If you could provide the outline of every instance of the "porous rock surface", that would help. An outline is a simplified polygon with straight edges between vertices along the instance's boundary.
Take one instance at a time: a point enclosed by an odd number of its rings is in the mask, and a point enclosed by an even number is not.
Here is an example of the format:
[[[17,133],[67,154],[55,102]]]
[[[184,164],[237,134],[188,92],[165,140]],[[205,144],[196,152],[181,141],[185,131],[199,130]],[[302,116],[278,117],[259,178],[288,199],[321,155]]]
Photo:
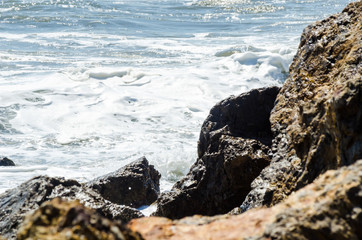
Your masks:
[[[270,208],[259,208],[253,209],[240,215],[222,215],[211,217],[196,216],[175,220],[159,217],[142,218],[132,220],[128,225],[131,230],[139,232],[145,240],[171,240],[186,239],[190,240],[209,239],[239,240],[294,239],[307,240],[312,239],[327,240],[331,239],[338,240],[357,240],[362,239],[362,159],[348,167],[343,167],[337,170],[329,170],[309,185],[294,193],[285,201]]]
[[[16,188],[7,191],[0,195],[0,231],[1,235],[9,239],[15,238],[15,234],[26,214],[38,208],[43,203],[49,200],[60,197],[69,200],[78,200],[86,206],[93,209],[106,218],[114,220],[119,220],[126,222],[134,218],[138,218],[144,216],[141,212],[131,207],[110,202],[86,184],[81,184],[75,180],[67,179],[58,177],[38,176],[22,184]],[[147,166],[151,168],[146,159],[142,158],[134,162],[123,168],[128,180],[121,183],[131,186],[134,179],[139,180],[141,174],[139,170],[136,166]],[[126,198],[128,203],[132,203],[132,198],[140,189],[134,187],[132,196],[128,194],[128,188],[124,195],[120,189],[115,190],[115,192]],[[108,189],[112,183],[118,186],[113,180],[108,182]],[[138,193],[142,196],[146,195],[143,191]],[[122,175],[120,170],[115,173]],[[105,182],[107,177],[101,177]],[[132,169],[136,172],[132,176]],[[136,203],[139,198],[135,198]],[[148,184],[145,180],[144,185]],[[114,177],[114,174],[109,175]],[[153,172],[154,169],[152,165]],[[148,178],[143,179],[147,180]]]
[[[158,206],[154,215],[167,217],[174,219],[195,214],[212,215],[225,213],[242,203],[250,189],[250,184],[269,163],[268,152],[272,137],[270,129],[269,116],[279,89],[277,86],[263,89],[256,89],[236,97],[231,97],[221,102],[212,108],[202,127],[198,148],[199,157],[186,176],[174,185],[170,192],[162,193],[157,202]]]
[[[124,205],[131,206],[137,208],[143,205],[149,205],[155,201],[160,193],[159,184],[159,180],[161,176],[159,172],[155,170],[154,166],[149,164],[148,160],[144,156],[138,160],[116,171],[96,179],[86,184],[89,187],[93,189],[97,192],[104,198],[114,203]]]
[[[89,240],[93,239],[126,240],[138,240],[143,239],[136,233],[131,231],[119,222],[107,219],[98,214],[94,210],[85,207],[77,201],[68,202],[57,198],[49,202],[43,203],[40,208],[26,218],[17,235],[17,240],[44,239],[50,240],[71,239],[80,239]]]
[[[306,28],[303,33],[298,51],[290,67],[290,76],[284,84],[278,96],[270,118],[273,133],[277,136],[272,143],[272,162],[251,185],[253,189],[241,206],[241,211],[263,205],[271,206],[283,200],[294,191],[310,183],[318,176],[329,169],[336,169],[342,166],[351,164],[362,157],[362,24],[362,1],[357,1],[348,5],[342,13],[334,15],[322,21],[314,23]]]

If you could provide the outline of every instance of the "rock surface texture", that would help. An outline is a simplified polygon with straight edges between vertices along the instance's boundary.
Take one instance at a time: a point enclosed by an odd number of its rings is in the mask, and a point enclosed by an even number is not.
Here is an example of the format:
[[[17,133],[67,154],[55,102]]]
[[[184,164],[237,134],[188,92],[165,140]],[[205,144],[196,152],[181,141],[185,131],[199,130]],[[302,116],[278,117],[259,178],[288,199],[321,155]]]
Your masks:
[[[199,158],[191,168],[187,176],[175,184],[170,192],[162,193],[158,200],[158,207],[154,215],[172,218],[179,218],[195,214],[212,215],[225,213],[242,203],[250,189],[250,184],[269,163],[268,153],[272,138],[269,120],[270,113],[279,90],[278,86],[269,88],[257,89],[236,97],[231,97],[221,102],[212,108],[208,117],[203,124],[198,147]]]
[[[76,201],[72,202],[66,202],[56,198],[49,202],[46,202],[31,215],[27,217],[23,225],[17,235],[17,240],[44,239],[50,240],[71,239],[80,239],[89,240],[93,239],[126,240],[138,240],[142,238],[137,234],[131,231],[119,222],[113,221],[113,222],[97,214],[95,211],[85,207]]]
[[[270,208],[256,208],[238,216],[225,215],[210,217],[195,216],[172,221],[166,218],[156,217],[133,219],[128,225],[131,230],[139,232],[145,240],[156,240],[200,239],[217,240],[222,239],[226,240],[239,239],[252,240],[273,239],[277,240],[294,239],[307,240],[312,239],[327,240],[331,239],[338,240],[357,240],[362,239],[362,159],[352,165],[336,170],[329,170],[314,182],[293,194],[285,201]]]
[[[75,180],[67,180],[63,178],[42,176],[38,176],[22,184],[18,187],[7,191],[0,195],[0,231],[1,235],[10,239],[15,238],[15,233],[27,213],[36,209],[46,201],[59,197],[70,200],[78,200],[86,206],[93,209],[106,218],[114,220],[120,220],[126,222],[134,218],[138,218],[144,215],[137,210],[128,206],[121,205],[113,203],[102,197],[99,193],[95,191],[86,184],[81,184]],[[134,179],[139,180],[141,172],[136,166],[146,165],[149,167],[147,160],[143,158],[124,167],[124,175],[128,176],[128,180],[121,183],[131,186]],[[126,193],[123,195],[119,188],[116,193],[120,194],[120,198],[123,196],[127,197],[127,200],[130,204],[132,196],[137,195],[137,188],[134,189],[133,195],[128,195],[128,187]],[[140,191],[139,195],[144,196],[144,191]],[[107,180],[107,177],[100,177],[105,181]],[[115,173],[122,175],[120,170]],[[132,177],[132,170],[136,170]],[[144,181],[144,185],[150,184]],[[139,201],[137,196],[135,202]],[[114,177],[113,173],[109,176]],[[109,189],[112,186],[108,185]]]
[[[5,158],[0,159],[0,166],[15,166],[15,163],[11,160],[5,157]]]
[[[125,205],[137,208],[143,205],[149,205],[156,201],[160,191],[159,188],[159,180],[161,176],[159,172],[154,169],[153,165],[149,165],[148,160],[144,157],[116,171],[96,179],[88,183],[87,186],[92,188],[96,191],[103,197],[113,203]]]
[[[241,207],[242,211],[258,206],[264,205],[271,206],[283,200],[294,191],[310,183],[318,176],[329,169],[335,169],[342,166],[351,164],[362,157],[362,31],[362,1],[357,1],[348,5],[342,12],[307,27],[303,32],[299,49],[290,67],[290,76],[283,86],[278,96],[270,118],[272,130],[276,137],[273,141],[272,148],[272,162],[252,184],[252,190]]]

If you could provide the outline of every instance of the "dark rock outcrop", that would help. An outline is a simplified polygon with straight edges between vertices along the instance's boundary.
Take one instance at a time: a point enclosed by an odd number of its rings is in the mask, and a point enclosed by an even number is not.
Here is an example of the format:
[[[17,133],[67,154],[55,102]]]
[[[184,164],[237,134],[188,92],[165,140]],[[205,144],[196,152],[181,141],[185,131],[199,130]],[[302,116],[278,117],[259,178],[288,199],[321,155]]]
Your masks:
[[[69,202],[56,198],[49,202],[44,203],[32,214],[27,217],[17,235],[17,240],[34,239],[103,239],[126,240],[138,240],[142,239],[139,234],[131,231],[119,222],[115,221],[111,221],[99,215],[93,210],[85,207],[77,201]]]
[[[336,169],[342,166],[351,164],[362,157],[362,29],[362,1],[357,1],[348,5],[343,12],[311,25],[304,30],[298,51],[290,67],[290,75],[279,93],[270,118],[273,132],[276,136],[272,146],[273,155],[271,163],[252,184],[253,189],[246,199],[241,208],[246,210],[256,206],[267,205],[273,205],[281,201],[293,192],[312,182],[318,176],[329,169]]]
[[[75,180],[67,180],[63,178],[42,176],[38,176],[22,184],[18,187],[7,191],[0,195],[0,231],[3,236],[9,239],[14,238],[19,226],[23,221],[26,214],[37,209],[43,203],[54,198],[59,197],[71,200],[78,199],[89,207],[94,209],[99,213],[107,218],[128,221],[133,218],[144,216],[140,212],[135,209],[128,207],[115,204],[103,199],[99,194],[83,186]]]
[[[0,166],[15,166],[15,163],[11,160],[6,157],[2,159],[0,159]]]
[[[128,225],[130,229],[141,234],[145,240],[177,240],[186,239],[191,240],[195,239],[224,240],[262,240],[273,239],[277,240],[294,239],[307,240],[312,239],[327,240],[331,239],[338,240],[357,240],[362,239],[362,159],[350,166],[328,171],[311,184],[301,189],[284,201],[270,208],[256,208],[237,216],[223,215],[211,217],[194,216],[172,221],[166,218],[156,217],[133,219]]]
[[[131,206],[137,208],[143,205],[149,205],[155,201],[159,194],[159,180],[161,176],[159,172],[154,169],[153,165],[149,165],[148,160],[144,157],[116,171],[96,179],[86,184],[89,187],[96,191],[104,198],[114,203],[124,205]]]
[[[198,149],[199,157],[186,176],[174,185],[171,191],[161,194],[157,202],[158,206],[154,215],[172,218],[179,218],[195,214],[212,215],[226,213],[236,206],[240,205],[250,190],[250,184],[269,163],[268,152],[272,137],[270,129],[269,116],[279,89],[277,86],[269,88],[252,90],[237,97],[231,97],[217,104],[210,112],[202,127]]]
[[[27,213],[36,209],[44,202],[59,197],[69,200],[78,200],[86,206],[93,209],[103,216],[109,219],[127,222],[132,219],[142,217],[142,213],[135,209],[130,207],[113,203],[107,200],[87,184],[81,184],[75,180],[67,180],[63,178],[56,177],[38,176],[22,184],[18,187],[7,191],[0,195],[0,232],[3,236],[11,239],[15,237],[15,233]],[[119,196],[118,198],[126,197],[131,206],[133,196],[136,196],[134,201],[138,204],[139,198],[136,191],[140,191],[140,196],[145,196],[145,189],[134,187],[132,195],[129,194],[128,186],[138,186],[141,184],[140,179],[146,180],[142,184],[146,186],[150,185],[149,181],[153,180],[152,184],[154,188],[158,187],[159,174],[152,166],[148,166],[147,159],[143,158],[128,165],[116,172],[120,176],[127,176],[120,183],[127,185],[127,191],[123,194],[121,189],[114,190]],[[115,182],[113,176],[116,174],[109,174],[111,180],[106,184],[109,189],[113,183],[117,188],[120,184]],[[142,178],[140,174],[144,174],[145,169],[149,169],[150,173],[157,176],[147,177]],[[105,182],[107,182],[108,177],[100,177]],[[132,182],[136,179],[136,183]],[[98,179],[93,182],[98,182]]]

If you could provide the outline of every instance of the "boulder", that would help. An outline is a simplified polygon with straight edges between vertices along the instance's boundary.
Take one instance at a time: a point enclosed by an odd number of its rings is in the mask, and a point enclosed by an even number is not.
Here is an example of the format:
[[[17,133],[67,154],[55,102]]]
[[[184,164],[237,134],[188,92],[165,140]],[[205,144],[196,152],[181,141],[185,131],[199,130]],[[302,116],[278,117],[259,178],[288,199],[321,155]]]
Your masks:
[[[122,168],[116,172],[95,180],[91,183],[81,184],[75,180],[67,180],[63,178],[42,176],[36,177],[22,184],[18,187],[7,191],[0,195],[0,232],[6,237],[11,239],[15,237],[15,233],[27,213],[36,209],[44,202],[58,197],[70,200],[79,200],[88,207],[94,209],[101,215],[107,218],[127,222],[132,219],[144,216],[141,212],[131,207],[112,202],[107,200],[107,191],[112,189],[112,184],[114,184],[112,197],[117,198],[119,203],[122,197],[126,198],[122,203],[135,206],[139,206],[142,197],[147,198],[144,203],[148,203],[151,198],[156,199],[155,192],[159,191],[159,182],[160,175],[148,162],[145,157]],[[106,191],[98,193],[99,189],[107,189]],[[130,195],[129,187],[133,188]],[[99,188],[94,186],[102,186]],[[122,186],[123,183],[126,187]]]
[[[259,208],[253,209],[240,215],[222,215],[211,217],[193,216],[174,221],[161,217],[154,217],[135,219],[129,222],[128,227],[135,232],[139,232],[145,240],[179,240],[184,239],[235,240],[252,239],[256,240],[269,239],[298,239],[303,240],[314,239],[327,240],[331,239],[338,240],[357,240],[362,239],[362,159],[347,167],[343,167],[337,170],[329,170],[312,183],[296,192],[283,202],[269,208]]]
[[[85,207],[77,201],[68,202],[57,198],[49,202],[44,203],[33,213],[27,217],[17,235],[17,240],[34,239],[104,239],[127,240],[138,240],[143,239],[136,233],[131,231],[119,222],[115,221],[111,221],[99,215],[94,210]]]
[[[38,176],[22,184],[18,187],[7,191],[0,195],[0,231],[3,236],[14,240],[16,232],[23,221],[26,214],[37,209],[43,203],[54,198],[60,197],[71,200],[78,199],[89,207],[95,210],[102,215],[110,219],[116,219],[124,221],[129,221],[130,219],[143,216],[138,210],[128,207],[115,204],[103,199],[99,194],[86,187],[74,180],[67,180],[63,178],[42,176]]]
[[[170,192],[162,193],[157,202],[157,209],[154,215],[172,218],[179,218],[195,214],[212,215],[225,213],[242,203],[250,189],[250,184],[269,163],[268,153],[272,138],[270,129],[269,116],[279,89],[277,86],[272,88],[256,89],[236,97],[231,97],[221,102],[212,108],[202,127],[198,148],[199,157],[186,176],[175,184]]]
[[[253,189],[247,197],[241,207],[242,211],[258,206],[264,205],[271,206],[281,201],[293,192],[312,182],[318,176],[328,170],[351,164],[362,157],[362,32],[361,24],[362,20],[362,1],[357,1],[348,5],[342,13],[334,15],[322,21],[314,23],[306,28],[303,33],[298,51],[290,67],[290,75],[278,95],[275,106],[270,117],[272,129],[275,136],[272,146],[272,162],[251,185]]]
[[[0,159],[0,166],[15,166],[15,163],[11,160],[6,157],[2,159]]]
[[[138,206],[149,203],[156,200],[159,189],[159,182],[160,174],[148,162],[144,157],[122,168],[115,172],[99,178],[89,183],[82,184],[74,180],[57,177],[39,176],[32,179],[22,184],[18,187],[7,191],[0,195],[0,232],[6,237],[11,239],[15,237],[15,233],[27,213],[36,209],[44,202],[59,197],[69,200],[78,200],[86,206],[93,209],[104,217],[114,220],[119,220],[126,222],[134,218],[138,218],[144,216],[141,212],[129,206]],[[139,199],[146,198],[143,200]],[[128,206],[122,205],[127,204]]]
[[[157,198],[159,194],[159,180],[161,176],[159,172],[155,169],[153,165],[150,165],[145,157],[143,157],[128,165],[116,171],[96,179],[86,184],[86,186],[91,188],[103,197],[113,203],[130,206],[136,208],[153,203]]]

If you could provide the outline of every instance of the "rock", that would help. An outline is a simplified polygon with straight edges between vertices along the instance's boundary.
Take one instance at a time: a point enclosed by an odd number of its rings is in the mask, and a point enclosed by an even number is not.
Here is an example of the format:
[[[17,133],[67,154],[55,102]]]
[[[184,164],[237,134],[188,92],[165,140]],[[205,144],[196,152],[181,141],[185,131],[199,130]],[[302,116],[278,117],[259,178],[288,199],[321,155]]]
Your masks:
[[[223,215],[211,217],[194,216],[172,221],[166,218],[158,217],[143,218],[131,220],[128,226],[132,231],[139,232],[145,240],[161,240],[166,239],[170,240],[185,239],[191,240],[200,239],[249,240],[276,239],[299,239],[304,240],[311,239],[357,240],[362,238],[362,159],[348,167],[343,167],[337,170],[329,170],[309,185],[296,192],[283,202],[269,208],[256,208],[237,216]]]
[[[357,1],[348,5],[342,13],[334,15],[322,21],[314,23],[306,28],[303,33],[298,51],[290,67],[290,75],[279,93],[270,118],[273,133],[276,137],[272,145],[272,162],[251,185],[253,189],[240,208],[244,210],[263,205],[271,206],[281,201],[293,192],[312,182],[315,178],[329,169],[336,169],[342,166],[351,164],[362,157],[362,60],[362,1]]]
[[[88,183],[87,186],[95,190],[104,198],[114,203],[118,204],[131,206],[137,208],[143,205],[149,205],[155,201],[159,194],[159,180],[161,176],[159,172],[155,170],[153,165],[149,165],[148,160],[144,157],[116,171],[96,179]]]
[[[144,157],[114,172],[85,184],[81,184],[75,180],[67,180],[63,178],[42,176],[36,177],[22,184],[18,187],[7,191],[0,195],[0,231],[6,238],[14,238],[20,223],[23,221],[25,214],[38,208],[43,202],[59,197],[69,200],[78,200],[86,206],[95,210],[101,215],[109,219],[127,222],[134,218],[138,218],[144,216],[141,212],[129,206],[133,206],[138,207],[144,204],[148,204],[156,200],[159,190],[159,182],[160,174],[148,162]],[[129,205],[124,207],[123,203]]]
[[[74,180],[65,180],[64,178],[41,176],[32,179],[22,184],[18,187],[7,191],[0,195],[0,231],[3,236],[9,239],[14,239],[19,226],[23,221],[26,214],[38,208],[43,203],[54,198],[61,197],[70,200],[78,199],[87,206],[95,210],[101,215],[110,219],[114,219],[121,220],[126,222],[133,218],[141,217],[144,215],[137,210],[126,206],[114,204],[106,200],[93,190],[81,184]]]
[[[142,239],[138,234],[131,231],[119,222],[113,221],[113,222],[99,215],[93,210],[85,207],[78,202],[80,201],[67,202],[57,198],[49,202],[44,203],[32,214],[27,217],[17,235],[17,240],[36,239],[100,239],[135,240]]]
[[[215,134],[224,134],[247,139],[254,139],[259,141],[265,145],[270,147],[273,138],[271,130],[269,118],[271,109],[273,108],[275,99],[280,89],[279,87],[270,87],[268,88],[254,89],[249,92],[240,95],[236,97],[232,96],[220,102],[211,109],[209,115],[204,122],[201,129],[198,145],[198,156],[201,158],[207,150],[210,145],[210,138]]]
[[[0,160],[0,166],[15,166],[15,163],[11,160],[6,157]]]
[[[198,147],[199,157],[186,176],[174,185],[170,192],[162,193],[157,202],[157,209],[154,215],[167,217],[173,219],[195,214],[212,215],[225,213],[242,203],[250,189],[250,184],[270,162],[268,155],[269,148],[266,144],[270,144],[272,139],[269,121],[269,115],[279,88],[273,86],[272,88],[258,89],[241,95],[237,97],[231,97],[221,102],[212,108],[208,117],[203,124]]]

